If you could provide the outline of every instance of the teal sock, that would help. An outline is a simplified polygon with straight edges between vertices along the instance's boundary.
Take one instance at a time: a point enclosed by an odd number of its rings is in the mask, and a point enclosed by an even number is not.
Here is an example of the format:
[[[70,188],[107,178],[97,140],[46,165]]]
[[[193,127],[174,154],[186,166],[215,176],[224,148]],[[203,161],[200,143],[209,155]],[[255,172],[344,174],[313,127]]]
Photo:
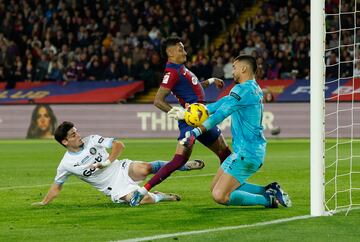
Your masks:
[[[236,189],[236,190],[243,191],[254,194],[258,194],[262,195],[265,194],[265,188],[262,186],[254,184],[246,183],[243,184]]]
[[[158,172],[156,171],[158,171],[166,164],[168,163],[165,161],[158,160],[156,161],[150,162],[150,164],[152,168],[152,169],[151,173],[154,174]],[[177,170],[183,171],[187,171],[188,170],[185,166],[185,165],[181,167]]]
[[[243,206],[261,205],[266,206],[269,204],[268,200],[262,195],[254,194],[247,192],[238,190],[234,190],[230,195],[228,205]]]

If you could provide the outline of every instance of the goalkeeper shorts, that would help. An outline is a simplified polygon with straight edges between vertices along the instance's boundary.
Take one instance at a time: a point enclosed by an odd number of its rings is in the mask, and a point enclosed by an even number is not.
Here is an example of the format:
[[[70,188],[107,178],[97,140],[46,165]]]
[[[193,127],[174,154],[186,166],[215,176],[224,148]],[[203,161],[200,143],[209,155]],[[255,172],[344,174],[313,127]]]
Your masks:
[[[257,172],[262,165],[262,161],[259,159],[235,153],[233,153],[222,163],[221,167],[223,171],[234,177],[240,184],[244,184],[250,176]]]

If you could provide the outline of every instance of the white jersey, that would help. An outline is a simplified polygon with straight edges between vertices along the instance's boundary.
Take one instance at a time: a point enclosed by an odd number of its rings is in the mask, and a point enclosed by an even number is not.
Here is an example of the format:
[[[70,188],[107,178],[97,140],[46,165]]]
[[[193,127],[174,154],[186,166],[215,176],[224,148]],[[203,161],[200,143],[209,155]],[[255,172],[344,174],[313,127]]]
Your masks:
[[[107,138],[96,135],[91,135],[83,139],[84,145],[82,150],[75,153],[68,151],[65,153],[57,169],[57,174],[54,181],[58,184],[63,184],[70,175],[74,175],[91,185],[106,195],[110,195],[112,182],[119,173],[120,162],[116,160],[110,164],[110,166],[100,169],[90,169],[91,164],[98,162],[104,161],[109,158],[109,154],[106,150],[106,148],[111,148],[112,144],[113,138]]]

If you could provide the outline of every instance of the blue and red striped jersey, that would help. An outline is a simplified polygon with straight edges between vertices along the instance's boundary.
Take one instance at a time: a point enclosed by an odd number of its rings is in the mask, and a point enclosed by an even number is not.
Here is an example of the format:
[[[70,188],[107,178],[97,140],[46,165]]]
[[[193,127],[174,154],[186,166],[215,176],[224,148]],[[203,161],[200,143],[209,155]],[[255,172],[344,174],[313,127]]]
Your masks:
[[[161,85],[162,87],[170,89],[179,101],[179,102],[184,108],[186,103],[190,104],[195,103],[205,103],[205,94],[203,89],[197,77],[188,69],[182,64],[178,64],[167,62],[163,79]]]

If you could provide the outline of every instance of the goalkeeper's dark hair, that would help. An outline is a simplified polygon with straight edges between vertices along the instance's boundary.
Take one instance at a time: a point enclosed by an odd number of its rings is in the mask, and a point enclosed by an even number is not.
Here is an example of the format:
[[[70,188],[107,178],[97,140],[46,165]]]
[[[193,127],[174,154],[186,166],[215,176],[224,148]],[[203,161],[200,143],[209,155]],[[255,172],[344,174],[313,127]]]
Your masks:
[[[163,42],[161,46],[161,55],[162,57],[167,59],[168,57],[166,51],[167,48],[175,45],[180,42],[181,42],[181,38],[177,36],[172,36],[167,38],[163,41]]]
[[[255,73],[256,73],[257,68],[257,64],[256,60],[253,56],[249,55],[241,55],[237,56],[234,60],[235,61],[242,61],[247,63],[251,68],[254,74]]]
[[[60,143],[62,146],[67,147],[61,143],[67,137],[68,131],[74,127],[74,125],[73,123],[68,121],[65,121],[59,125],[55,131],[54,136],[56,141]]]

